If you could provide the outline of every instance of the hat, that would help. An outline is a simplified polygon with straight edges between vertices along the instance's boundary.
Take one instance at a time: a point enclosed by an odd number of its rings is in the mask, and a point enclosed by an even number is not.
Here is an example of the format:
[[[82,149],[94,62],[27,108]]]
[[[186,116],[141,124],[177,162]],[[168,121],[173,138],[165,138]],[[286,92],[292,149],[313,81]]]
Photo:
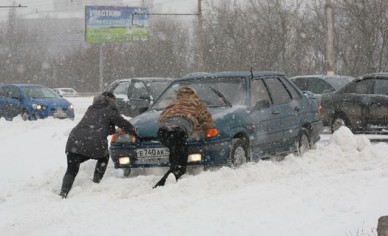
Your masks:
[[[111,92],[104,92],[100,95],[114,99],[116,98],[114,94]]]
[[[187,96],[191,96],[196,94],[195,90],[189,87],[182,87],[178,89],[177,92],[177,97]]]

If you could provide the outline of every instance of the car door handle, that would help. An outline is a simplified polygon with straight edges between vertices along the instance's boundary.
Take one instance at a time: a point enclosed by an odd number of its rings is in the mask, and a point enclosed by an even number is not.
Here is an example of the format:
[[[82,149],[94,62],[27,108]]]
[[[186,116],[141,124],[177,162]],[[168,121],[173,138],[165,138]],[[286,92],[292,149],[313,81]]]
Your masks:
[[[274,115],[277,115],[281,113],[278,111],[272,111],[273,116]]]

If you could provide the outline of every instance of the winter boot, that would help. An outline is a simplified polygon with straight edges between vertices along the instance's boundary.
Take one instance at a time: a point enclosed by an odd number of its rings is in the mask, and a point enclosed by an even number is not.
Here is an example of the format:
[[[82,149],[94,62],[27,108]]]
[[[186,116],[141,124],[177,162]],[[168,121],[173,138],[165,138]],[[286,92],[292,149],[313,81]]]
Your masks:
[[[176,179],[177,182],[179,178],[186,173],[186,167],[184,166],[179,166],[179,165],[175,167],[172,173],[173,173]]]
[[[63,198],[67,198],[67,196],[72,187],[75,177],[71,175],[65,175],[63,179],[63,181],[61,191],[59,195]]]
[[[97,161],[94,173],[93,180],[94,183],[100,183],[105,173],[107,166],[107,162],[101,160]]]
[[[158,188],[156,187],[164,186],[166,181],[169,174],[172,173],[171,169],[166,172],[166,173],[153,188]]]

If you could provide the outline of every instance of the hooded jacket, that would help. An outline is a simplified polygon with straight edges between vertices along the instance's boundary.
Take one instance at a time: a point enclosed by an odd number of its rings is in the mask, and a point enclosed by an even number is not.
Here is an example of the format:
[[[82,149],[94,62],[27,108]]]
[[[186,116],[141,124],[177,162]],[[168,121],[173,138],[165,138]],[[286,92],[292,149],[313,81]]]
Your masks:
[[[107,137],[115,132],[116,125],[121,128],[128,134],[135,134],[134,128],[130,122],[126,120],[120,115],[115,99],[103,95],[94,96],[93,104],[89,106],[85,114],[81,120],[72,130],[68,138],[65,151],[69,154],[69,152],[83,155],[92,159],[98,159],[103,158],[109,155]]]
[[[162,123],[166,121],[167,119],[175,117],[183,117],[187,118],[193,122],[194,131],[201,131],[206,132],[207,129],[213,127],[213,122],[212,117],[208,110],[206,106],[199,98],[196,94],[194,90],[188,87],[183,87],[178,90],[177,94],[177,98],[168,106],[164,109],[159,118],[159,122]]]

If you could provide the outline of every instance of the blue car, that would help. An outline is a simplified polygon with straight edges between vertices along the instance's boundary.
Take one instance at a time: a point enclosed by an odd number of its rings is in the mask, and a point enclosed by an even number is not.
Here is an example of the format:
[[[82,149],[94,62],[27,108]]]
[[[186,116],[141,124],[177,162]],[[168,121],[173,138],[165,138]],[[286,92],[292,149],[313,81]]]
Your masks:
[[[19,115],[25,120],[34,120],[44,118],[51,116],[55,118],[67,118],[74,119],[74,109],[72,104],[67,100],[63,98],[50,89],[42,85],[28,84],[12,84],[8,85],[0,85],[0,118],[3,117],[7,120],[11,120],[15,117]]]
[[[169,152],[157,139],[158,121],[161,111],[175,99],[177,90],[182,86],[189,86],[193,88],[212,114],[216,130],[209,130],[203,137],[189,140],[188,166],[202,167],[223,166],[237,167],[249,161],[255,161],[275,155],[293,153],[302,153],[311,148],[320,138],[322,127],[318,112],[318,103],[315,97],[304,93],[298,89],[296,85],[289,81],[283,73],[273,72],[247,72],[196,73],[188,75],[171,83],[148,111],[132,119],[131,123],[137,128],[138,136],[136,137],[126,134],[113,135],[110,147],[110,152],[115,168],[123,168],[125,176],[129,175],[132,168],[165,167],[169,166],[168,156]]]

